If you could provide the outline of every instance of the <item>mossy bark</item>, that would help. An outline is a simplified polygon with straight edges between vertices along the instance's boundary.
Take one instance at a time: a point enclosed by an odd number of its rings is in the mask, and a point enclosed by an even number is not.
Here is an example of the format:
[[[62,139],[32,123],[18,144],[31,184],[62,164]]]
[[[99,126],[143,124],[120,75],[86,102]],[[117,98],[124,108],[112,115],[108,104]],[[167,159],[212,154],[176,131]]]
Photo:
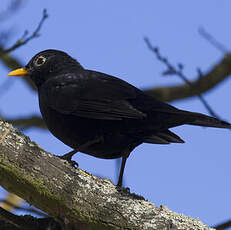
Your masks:
[[[84,172],[78,169],[74,169],[66,162],[41,149],[37,144],[33,142],[27,137],[7,123],[0,120],[0,184],[8,191],[16,194],[34,206],[46,212],[64,225],[66,229],[131,229],[156,229],[160,230],[169,229],[181,229],[204,230],[209,228],[196,219],[193,219],[173,212],[164,207],[159,208],[151,203],[136,195],[128,193],[126,190],[119,189],[106,179],[102,179]]]

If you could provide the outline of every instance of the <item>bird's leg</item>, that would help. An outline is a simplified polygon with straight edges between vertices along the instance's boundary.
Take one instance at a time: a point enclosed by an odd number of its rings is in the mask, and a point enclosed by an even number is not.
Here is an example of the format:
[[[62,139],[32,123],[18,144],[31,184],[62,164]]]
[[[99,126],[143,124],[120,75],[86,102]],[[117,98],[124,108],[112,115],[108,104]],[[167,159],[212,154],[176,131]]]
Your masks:
[[[80,151],[82,151],[80,150],[88,147],[89,147],[89,146],[98,142],[102,141],[102,137],[98,137],[100,138],[97,138],[93,140],[87,142],[79,146],[78,149],[74,149],[73,151],[67,153],[62,156],[57,156],[60,158],[68,161],[73,167],[77,167],[78,169],[78,163],[72,160],[71,160],[74,154]]]
[[[117,185],[118,187],[122,187],[122,183],[124,171],[126,162],[128,156],[127,155],[122,157],[122,161],[120,171],[119,179]]]
[[[73,155],[79,151],[76,149],[74,149],[74,150],[67,153],[62,156],[57,156],[61,159],[63,159],[68,161],[68,163],[69,163],[74,167],[78,168],[78,163],[72,160],[71,160]]]
[[[121,188],[122,186],[123,176],[125,167],[126,161],[133,149],[137,146],[143,142],[137,142],[135,143],[131,146],[126,149],[125,150],[122,155],[122,159],[120,171],[119,177],[118,181],[117,186]]]

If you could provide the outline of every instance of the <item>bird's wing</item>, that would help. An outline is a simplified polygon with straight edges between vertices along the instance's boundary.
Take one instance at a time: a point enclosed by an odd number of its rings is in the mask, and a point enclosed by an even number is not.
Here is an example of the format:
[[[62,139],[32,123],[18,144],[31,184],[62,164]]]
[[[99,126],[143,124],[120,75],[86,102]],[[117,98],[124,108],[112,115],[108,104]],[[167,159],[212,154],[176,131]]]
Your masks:
[[[66,114],[70,114],[82,117],[88,118],[112,120],[120,120],[124,118],[139,119],[143,119],[146,115],[146,114],[136,109],[129,103],[129,99],[135,99],[136,97],[137,89],[124,81],[114,77],[98,72],[86,70],[78,74],[74,73],[63,74],[48,80],[41,89],[40,96],[43,102],[48,104],[48,106],[61,113]]]

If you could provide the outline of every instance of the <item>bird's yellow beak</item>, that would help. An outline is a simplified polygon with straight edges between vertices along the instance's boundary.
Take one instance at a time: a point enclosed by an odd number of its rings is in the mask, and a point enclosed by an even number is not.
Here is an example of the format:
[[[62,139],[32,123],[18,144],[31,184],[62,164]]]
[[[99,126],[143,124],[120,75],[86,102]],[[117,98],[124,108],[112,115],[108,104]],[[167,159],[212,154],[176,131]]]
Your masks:
[[[9,74],[8,72],[8,76],[23,76],[28,75],[29,72],[27,72],[29,71],[24,68],[20,68],[18,69],[17,69],[13,71],[12,70]]]

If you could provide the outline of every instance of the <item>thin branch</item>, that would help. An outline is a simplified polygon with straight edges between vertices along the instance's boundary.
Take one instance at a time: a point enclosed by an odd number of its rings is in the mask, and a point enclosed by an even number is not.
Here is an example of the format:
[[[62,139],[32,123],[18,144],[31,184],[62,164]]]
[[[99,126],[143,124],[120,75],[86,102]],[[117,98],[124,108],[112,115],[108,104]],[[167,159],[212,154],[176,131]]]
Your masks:
[[[168,86],[149,88],[144,90],[146,93],[151,95],[163,101],[168,102],[185,99],[196,96],[198,92],[202,94],[216,87],[225,80],[229,78],[230,75],[231,77],[231,54],[226,54],[220,62],[215,65],[214,66],[210,71],[205,74],[204,74],[203,78],[198,78],[195,80],[190,82],[196,87],[190,87],[187,83],[174,86]]]
[[[39,23],[36,29],[35,30],[31,35],[27,37],[28,33],[29,32],[25,31],[22,37],[11,47],[5,50],[4,48],[0,46],[0,58],[3,63],[10,69],[13,69],[18,68],[23,66],[23,64],[18,60],[17,59],[10,56],[9,53],[10,52],[26,44],[31,40],[39,36],[39,33],[44,23],[48,16],[46,9],[44,9],[42,18]],[[26,77],[22,79],[24,79],[30,87],[31,89],[36,90],[37,90],[35,86],[34,86],[32,82],[29,78]]]
[[[180,63],[178,66],[178,70],[165,58],[160,54],[158,48],[154,47],[153,47],[151,43],[147,37],[145,37],[144,40],[146,43],[149,49],[156,55],[157,59],[166,65],[168,69],[167,68],[167,73],[170,74],[174,74],[178,76],[185,82],[193,89],[197,91],[197,93],[196,93],[198,97],[210,114],[211,115],[219,119],[218,115],[214,112],[210,105],[209,105],[201,94],[197,89],[195,86],[195,84],[192,84],[183,73],[182,71],[183,67]]]
[[[201,36],[216,48],[224,54],[228,53],[229,51],[223,44],[216,39],[202,27],[199,27],[198,31]]]
[[[22,37],[11,47],[5,50],[1,53],[1,55],[6,54],[26,44],[31,40],[35,38],[39,37],[39,32],[41,29],[44,22],[48,17],[47,11],[45,8],[43,11],[43,16],[34,32],[29,36],[27,38],[28,32],[29,31],[25,31]]]

